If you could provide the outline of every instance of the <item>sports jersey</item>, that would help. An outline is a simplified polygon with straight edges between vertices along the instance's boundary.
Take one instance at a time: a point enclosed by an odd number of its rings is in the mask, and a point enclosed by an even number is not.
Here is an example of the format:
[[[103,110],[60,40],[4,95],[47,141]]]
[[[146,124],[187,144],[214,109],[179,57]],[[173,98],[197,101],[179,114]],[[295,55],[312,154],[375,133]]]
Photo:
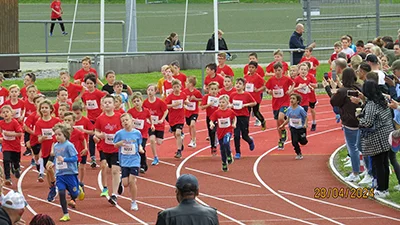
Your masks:
[[[19,123],[16,119],[11,119],[11,121],[7,123],[4,119],[0,121],[0,126],[2,133],[3,138],[2,147],[3,151],[20,152],[21,152],[21,150],[20,137],[12,136],[7,136],[3,133],[6,131],[14,132],[19,133],[23,133],[23,131]]]
[[[104,133],[105,137],[105,138],[101,140],[98,144],[98,149],[99,151],[103,151],[105,153],[114,153],[118,152],[118,148],[114,148],[113,140],[116,132],[122,128],[120,118],[121,114],[116,113],[115,112],[113,116],[108,116],[104,113],[98,117],[95,123],[95,129],[99,131]]]
[[[206,116],[208,117],[212,115],[218,108],[219,104],[219,100],[218,96],[212,96],[209,94],[207,94],[203,96],[201,105],[207,105],[211,103],[211,105],[210,106],[206,108]]]
[[[87,130],[94,130],[94,124],[92,124],[92,123],[87,117],[83,116],[82,115],[81,119],[76,121],[74,127],[75,128],[81,128]],[[88,140],[88,134],[84,133],[85,139]]]
[[[16,119],[20,118],[22,114],[25,109],[25,102],[23,100],[19,99],[18,100],[16,104],[12,104],[11,99],[4,102],[4,105],[10,105],[11,107],[14,111],[14,118]]]
[[[169,108],[169,113],[168,117],[170,126],[173,126],[177,124],[184,124],[185,115],[184,112],[184,103],[187,97],[185,93],[181,92],[179,96],[178,96],[173,93],[168,96],[167,97],[165,101],[166,104],[168,105],[173,104],[179,102],[179,105],[174,107]]]
[[[60,104],[59,103],[58,101],[53,105],[54,109],[54,113],[56,117],[59,117],[59,112],[58,114]],[[67,110],[71,110],[72,107],[72,103],[71,102],[67,102],[68,106],[69,104],[69,109]]]
[[[51,151],[52,144],[55,142],[55,137],[52,128],[58,123],[62,121],[57,118],[51,116],[50,120],[46,121],[40,118],[36,123],[35,126],[35,135],[39,137],[39,135],[45,137],[41,144],[41,150],[42,158],[45,158],[49,156]]]
[[[76,80],[80,80],[82,86],[86,86],[85,82],[84,81],[85,76],[90,73],[96,74],[95,75],[97,80],[98,76],[97,71],[93,68],[89,68],[89,71],[86,71],[82,68],[80,69],[75,73],[73,77],[75,81]]]
[[[139,153],[139,147],[142,143],[142,137],[141,133],[137,130],[136,129],[132,129],[132,131],[127,131],[124,129],[120,129],[115,135],[115,139],[114,137],[113,143],[116,143],[122,141],[122,140],[126,141],[124,145],[120,147],[118,151],[119,157],[119,163],[121,167],[140,167],[140,163],[141,159]]]
[[[263,69],[260,65],[258,65],[256,71],[256,73],[263,77],[265,76],[265,73]],[[246,64],[243,71],[244,76],[248,75],[248,64]]]
[[[132,115],[133,119],[133,127],[138,130],[139,130],[143,138],[148,138],[148,131],[150,127],[150,125],[148,122],[148,120],[152,120],[151,119],[150,111],[148,109],[144,108],[142,108],[142,111],[138,111],[136,108],[132,108],[127,112]]]
[[[307,57],[303,56],[300,61],[300,63],[305,62],[309,62],[311,64],[311,70],[310,68],[309,73],[314,74],[312,75],[316,76],[316,69],[312,69],[314,67],[315,67],[319,66],[319,62],[315,57],[311,56],[310,58],[305,58]]]
[[[235,119],[235,112],[234,114],[233,110],[229,109],[224,110],[218,109],[210,116],[210,120],[213,121],[217,121],[217,136],[219,140],[223,139],[224,136],[228,133],[233,133],[233,129],[232,124],[234,117]]]
[[[35,125],[36,123],[39,119],[40,118],[36,111],[34,112],[26,118],[25,123],[26,126],[30,128],[34,133],[35,131]],[[30,134],[30,142],[31,146],[34,146],[38,144],[38,139],[37,135],[33,134]]]
[[[288,117],[289,121],[289,126],[294,128],[299,129],[304,127],[305,121],[307,117],[307,113],[302,106],[298,106],[294,109],[291,107],[288,108],[286,112],[286,116]]]
[[[274,71],[274,66],[277,61],[274,61],[270,63],[266,68],[266,72],[269,73],[273,73]],[[286,71],[287,73],[289,67],[287,63],[283,61],[281,63],[283,67],[282,70],[283,70],[282,74],[286,74]]]
[[[308,85],[304,87],[295,91],[297,93],[301,95],[302,99],[301,103],[299,104],[302,106],[308,106],[309,104],[309,94],[311,91],[309,87],[307,86],[311,83],[310,80],[306,77],[304,80],[301,75],[300,75],[296,77],[294,83],[295,81],[295,87],[297,87],[301,84],[305,84]]]
[[[224,79],[223,77],[217,74],[214,75],[216,76],[212,77],[209,75],[206,76],[204,81],[204,85],[207,86],[212,82],[217,82],[219,84],[219,88],[222,88],[223,87]]]
[[[265,82],[263,78],[256,73],[252,75],[247,75],[244,77],[246,81],[245,87],[245,91],[250,93],[257,103],[261,103],[261,97],[262,91],[255,91],[255,89],[259,89],[259,88],[263,87]]]
[[[251,102],[256,102],[250,93],[246,92],[244,92],[240,94],[236,92],[233,92],[230,97],[230,101],[232,104],[232,108],[236,115],[237,116],[245,116],[249,117],[249,112],[248,107],[243,107],[244,104],[253,103]]]
[[[7,88],[1,87],[0,88],[0,107],[2,107],[4,103],[7,99],[9,95],[9,92]]]
[[[293,84],[294,83],[290,77],[284,76],[278,79],[276,76],[272,76],[267,82],[265,86],[266,86],[266,88],[272,91],[272,109],[274,110],[278,110],[282,107],[286,106],[287,108],[290,104],[290,96],[286,94],[289,89]]]
[[[68,87],[63,84],[59,85],[66,88],[68,93],[68,102],[74,102],[77,97],[78,97],[80,92],[85,91],[82,89],[84,89],[81,85],[73,84],[74,83],[69,83]]]
[[[217,66],[217,69],[216,74],[223,76],[227,75],[228,76],[234,77],[234,73],[231,67],[225,64],[222,68],[219,66]],[[221,72],[224,72],[224,75],[221,74]]]
[[[56,176],[69,175],[74,175],[78,174],[77,161],[72,159],[78,155],[77,151],[74,146],[70,141],[66,140],[63,144],[58,142],[54,145],[54,160],[55,174]],[[58,158],[59,156],[63,157],[64,161],[59,161]],[[67,160],[69,161],[67,163],[66,160]]]
[[[190,100],[190,97],[193,96],[198,99],[202,99],[202,95],[200,91],[195,88],[191,92],[187,87],[183,92],[186,94],[189,101],[189,103],[185,105],[185,117],[188,118],[192,115],[194,114],[198,114],[199,112],[198,101],[196,100]]]
[[[86,107],[87,111],[87,116],[89,120],[96,121],[97,117],[99,117],[102,112],[101,107],[101,99],[107,94],[97,89],[96,88],[93,92],[89,92],[87,89],[85,92],[82,96],[82,100]]]
[[[165,125],[165,120],[161,123],[159,123],[159,121],[163,116],[165,111],[168,109],[166,104],[165,103],[165,102],[158,98],[155,98],[155,100],[152,104],[149,100],[149,99],[144,100],[143,105],[143,107],[148,109],[151,115],[151,119],[153,122],[156,131],[164,131]]]
[[[233,87],[229,90],[224,89],[226,88],[221,88],[219,91],[219,96],[226,94],[226,95],[231,96],[231,94],[236,92],[236,88]]]
[[[181,81],[181,90],[184,90],[186,87],[186,82],[187,78],[185,74],[181,73],[177,74],[179,75],[173,76],[173,78]]]

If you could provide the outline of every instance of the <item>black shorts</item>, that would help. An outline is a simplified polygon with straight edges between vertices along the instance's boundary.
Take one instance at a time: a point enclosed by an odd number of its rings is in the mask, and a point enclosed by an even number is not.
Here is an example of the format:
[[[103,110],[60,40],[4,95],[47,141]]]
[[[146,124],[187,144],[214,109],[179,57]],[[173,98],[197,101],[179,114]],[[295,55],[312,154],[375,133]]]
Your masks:
[[[106,160],[107,163],[109,168],[112,168],[112,165],[119,166],[119,162],[118,153],[105,153],[102,151],[100,151],[100,160],[103,161],[101,160]]]
[[[156,137],[156,138],[160,139],[164,139],[164,131],[154,130],[153,132],[150,128],[148,132],[149,136],[155,135]]]
[[[193,114],[189,117],[184,118],[186,119],[186,123],[189,127],[190,125],[192,120],[194,120],[196,122],[198,118],[198,114]]]
[[[78,161],[78,165],[79,167],[79,163],[85,165],[87,162],[87,155],[83,156],[81,156],[81,159],[82,160]]]
[[[278,110],[273,110],[273,112],[274,120],[278,120],[279,114],[281,112],[285,114],[287,110],[288,107],[287,106],[283,106]]]
[[[171,131],[174,132],[178,129],[183,130],[183,128],[184,124],[177,124],[173,126],[171,126]]]
[[[34,155],[39,155],[39,154],[41,150],[41,144],[36,144],[38,145],[31,146],[32,150]]]
[[[24,143],[27,143],[30,139],[30,134],[27,132],[25,132],[24,135]]]
[[[54,161],[54,156],[49,156],[41,159],[43,159],[43,164],[45,169],[47,169],[47,168],[46,165],[47,167],[47,162],[49,162],[49,161],[53,163]]]
[[[302,106],[305,111],[308,112],[308,106]]]
[[[316,105],[317,102],[309,102],[309,107],[312,109],[314,109]]]
[[[139,176],[139,167],[121,167],[121,178],[124,178],[129,177],[130,173],[131,174],[135,176]]]

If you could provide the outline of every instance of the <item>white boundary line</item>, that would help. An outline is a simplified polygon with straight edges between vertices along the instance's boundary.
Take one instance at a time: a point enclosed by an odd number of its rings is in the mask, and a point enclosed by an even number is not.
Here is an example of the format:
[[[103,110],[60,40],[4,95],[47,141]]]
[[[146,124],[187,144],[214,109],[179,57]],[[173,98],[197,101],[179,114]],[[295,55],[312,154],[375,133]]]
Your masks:
[[[24,195],[23,193],[22,186],[22,182],[25,176],[29,171],[32,167],[32,165],[31,165],[23,171],[19,179],[18,178],[17,186],[18,192],[22,194],[23,195]],[[26,208],[34,215],[36,215],[37,214],[35,210],[28,204]]]
[[[147,203],[137,200],[136,201],[136,202],[150,207],[153,208],[160,210],[164,210],[164,208],[158,207],[158,206]],[[128,200],[131,202],[131,199],[127,197],[120,195],[118,196],[123,199]]]
[[[274,150],[278,148],[276,147],[273,148],[267,151],[259,157],[257,159],[253,167],[253,172],[259,182],[268,190],[278,197],[290,204],[304,211],[319,217],[336,224],[343,225],[343,223],[341,223],[332,219],[317,213],[295,203],[284,197],[278,193],[263,181],[258,172],[258,166],[262,158],[263,158],[268,154]],[[342,129],[339,127],[340,128],[336,128],[312,134],[307,137],[310,137],[315,136],[331,132],[334,131]],[[287,142],[285,144],[289,143],[291,142]]]
[[[334,165],[334,159],[336,155],[346,144],[344,144],[336,149],[331,155],[329,159],[329,167],[337,178],[340,179],[341,182],[347,184],[345,185],[350,186],[354,188],[358,188],[361,187],[351,182],[348,182],[344,180],[344,178],[336,168]],[[384,204],[388,205],[397,209],[400,209],[400,205],[382,198],[373,197],[378,201],[381,202]]]

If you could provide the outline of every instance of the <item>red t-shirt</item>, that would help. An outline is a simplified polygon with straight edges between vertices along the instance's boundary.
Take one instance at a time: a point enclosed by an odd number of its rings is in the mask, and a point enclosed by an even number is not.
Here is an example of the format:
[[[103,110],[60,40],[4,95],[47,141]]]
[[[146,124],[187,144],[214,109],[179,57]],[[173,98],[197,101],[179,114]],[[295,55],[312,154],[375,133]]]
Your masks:
[[[250,93],[257,103],[261,103],[261,97],[262,91],[260,91],[256,92],[255,89],[258,89],[264,86],[265,82],[265,80],[258,74],[256,73],[252,75],[247,75],[244,77],[246,81],[245,87],[245,91]]]
[[[60,105],[58,101],[53,105],[54,109],[54,115],[57,117],[59,117],[59,112],[58,114],[59,107]],[[72,108],[72,104],[71,102],[67,102],[67,103],[69,106],[69,110],[73,109]]]
[[[22,100],[27,101],[28,99],[26,87],[25,85],[22,89],[21,87],[20,93],[22,97]],[[40,92],[38,89],[37,94],[40,94]]]
[[[18,119],[19,118],[20,118],[22,114],[24,109],[25,109],[25,102],[23,100],[19,99],[18,100],[17,104],[13,105],[11,102],[11,100],[7,100],[4,104],[5,105],[10,105],[12,109],[13,109],[15,114],[14,113],[14,118]]]
[[[179,75],[173,76],[174,79],[177,79],[181,81],[181,90],[184,90],[186,87],[186,82],[187,78],[185,74],[181,73],[177,74]]]
[[[31,130],[35,132],[35,125],[36,123],[39,119],[40,118],[36,111],[35,111],[30,115],[28,116],[25,122],[25,125],[31,129]],[[38,139],[37,135],[33,134],[30,134],[30,142],[31,146],[34,146],[38,144]]]
[[[196,89],[195,89],[191,92],[187,87],[183,92],[186,94],[190,103],[187,105],[185,105],[185,117],[188,118],[192,115],[197,114],[199,113],[198,102],[199,101],[194,100],[190,100],[190,97],[193,96],[196,98],[202,98],[202,95],[200,91]]]
[[[172,84],[172,80],[170,83],[168,80],[164,80],[163,85],[163,93],[165,96],[169,96],[173,91]]]
[[[58,14],[53,11],[53,8],[56,12],[60,13],[61,11],[61,2],[54,1],[50,4],[52,5],[50,6],[52,10],[51,15],[51,19],[56,19],[60,17],[62,16]]]
[[[282,107],[285,107],[283,106],[289,107],[290,103],[290,96],[286,94],[290,87],[294,83],[290,77],[284,76],[278,79],[276,76],[272,76],[267,82],[266,84],[266,88],[270,90],[272,90],[272,109],[274,110],[278,110]]]
[[[317,101],[316,98],[316,96],[315,89],[310,89],[311,92],[310,92],[308,96],[309,102],[313,102],[313,103]],[[315,77],[314,78],[314,74],[309,73],[307,76],[307,79],[309,79],[311,84],[317,84],[317,81]]]
[[[25,102],[25,118],[27,118],[27,117],[35,112],[36,112],[36,106],[33,102],[32,104],[28,99]]]
[[[119,109],[115,109],[114,112],[116,113],[120,113],[121,115],[126,112],[123,110],[125,109],[121,108]]]
[[[89,68],[89,71],[86,71],[82,68],[76,72],[73,77],[75,81],[76,80],[80,80],[81,81],[81,85],[84,86],[85,86],[84,79],[87,74],[92,73],[96,75],[96,80],[98,77],[98,75],[96,69],[92,68]]]
[[[96,121],[96,118],[102,113],[101,106],[101,99],[107,94],[97,89],[96,88],[93,92],[89,92],[87,89],[85,92],[82,96],[83,103],[86,105],[87,112],[87,116],[89,120]]]
[[[219,65],[217,68],[216,74],[223,76],[227,76],[225,75],[229,76],[234,77],[234,73],[231,67],[227,65],[225,65],[221,68]],[[224,75],[221,74],[221,71],[225,72],[224,73]]]
[[[36,123],[35,126],[35,135],[38,136],[46,136],[46,139],[42,141],[41,146],[41,153],[43,158],[45,158],[49,156],[51,151],[51,147],[54,142],[56,142],[53,130],[51,129],[58,123],[62,121],[57,118],[53,117],[48,121],[45,121],[40,118]]]
[[[78,158],[78,162],[80,162],[82,158],[81,154],[80,154],[84,148],[83,141],[85,141],[85,138],[84,133],[79,130],[75,128],[74,128],[72,132],[71,131],[70,141],[75,147],[76,151],[77,149],[78,155],[77,153]],[[87,154],[88,153],[84,154],[87,155]]]
[[[142,108],[142,111],[139,112],[136,108],[132,108],[127,112],[130,114],[131,114],[134,120],[133,123],[134,128],[140,131],[143,139],[147,139],[148,137],[148,133],[150,126],[151,125],[147,121],[151,119],[151,115],[149,110],[145,108]]]
[[[231,94],[236,92],[236,89],[233,87],[232,89],[228,91],[224,88],[221,88],[219,92],[219,96],[226,94],[226,95],[231,96]]]
[[[113,143],[114,137],[116,132],[123,128],[122,127],[120,119],[121,114],[115,112],[113,116],[108,116],[104,113],[98,117],[95,123],[95,129],[101,132],[105,133],[105,139],[102,139],[98,144],[98,149],[99,151],[103,151],[105,153],[118,153],[118,148],[115,148]]]
[[[165,103],[168,105],[172,104],[176,102],[179,102],[180,105],[178,106],[169,108],[169,113],[168,117],[170,126],[173,126],[179,124],[184,124],[185,117],[184,110],[184,103],[187,97],[185,93],[181,92],[179,96],[178,96],[173,93],[167,96]]]
[[[6,136],[4,135],[4,131],[12,131],[18,133],[23,133],[23,131],[18,121],[14,119],[13,119],[8,123],[4,121],[6,120],[1,120],[0,123],[0,127],[3,135],[3,140],[2,145],[3,151],[17,152],[21,152],[21,150],[20,137],[10,136]]]
[[[82,115],[81,119],[75,122],[74,128],[81,128],[87,130],[94,130],[94,124],[92,124],[92,123],[87,117],[83,116]],[[89,140],[88,138],[88,134],[84,133],[85,139],[88,140]]]
[[[66,87],[68,94],[68,102],[74,102],[74,101],[79,95],[79,93],[83,91],[83,87],[80,85],[75,84],[71,83],[70,83],[67,88],[64,84],[59,85],[62,86]]]
[[[206,105],[212,102],[214,103],[210,106],[206,108],[206,116],[209,117],[217,110],[219,105],[219,101],[218,96],[211,96],[208,94],[207,94],[203,96],[201,105]]]
[[[300,94],[302,98],[302,100],[300,104],[302,106],[308,106],[309,104],[309,97],[310,89],[308,86],[311,83],[307,76],[305,80],[303,79],[301,75],[300,75],[295,78],[295,87],[297,87],[301,84],[306,84],[307,86],[303,88],[298,90],[296,90],[296,93]]]
[[[149,99],[144,100],[143,105],[143,107],[148,109],[151,115],[151,118],[153,122],[156,131],[164,131],[165,125],[165,120],[161,123],[159,123],[159,121],[163,116],[166,110],[168,110],[167,106],[165,103],[165,102],[158,98],[156,98],[156,99],[152,104],[149,100]]]
[[[309,62],[311,64],[311,68],[314,67],[315,67],[319,66],[319,62],[315,57],[311,56],[310,58],[305,58],[307,57],[303,56],[300,61],[300,63],[305,62]],[[314,69],[310,69],[309,72],[310,73],[315,76],[316,76],[316,70]]]
[[[1,88],[0,91],[0,106],[1,108],[6,100],[7,102],[7,97],[9,96],[9,92],[8,89],[4,88],[5,87],[0,87]]]
[[[207,75],[204,82],[205,86],[207,86],[212,82],[217,82],[219,84],[219,88],[223,88],[224,78],[221,76],[217,74],[212,78],[211,76]]]
[[[237,116],[244,116],[249,117],[250,114],[249,113],[248,107],[243,107],[244,104],[253,103],[251,102],[256,102],[250,93],[246,92],[244,92],[241,94],[235,92],[233,93],[232,93],[230,97],[230,101],[233,105],[233,107],[232,108],[236,115]]]
[[[269,73],[273,73],[274,71],[274,64],[277,62],[275,61],[271,62],[266,68],[266,72]],[[287,63],[283,61],[281,63],[283,67],[282,70],[283,70],[283,74],[287,74],[285,73],[287,72],[289,67]]]
[[[257,72],[260,76],[264,77],[265,75],[265,73],[263,69],[259,64],[256,71],[256,74]],[[244,68],[244,76],[248,75],[248,64],[246,64]]]
[[[232,124],[234,117],[235,119],[235,114],[233,110],[229,109],[224,110],[218,109],[210,116],[210,120],[213,121],[217,121],[217,134],[218,140],[220,140],[228,133],[233,133],[233,129]]]

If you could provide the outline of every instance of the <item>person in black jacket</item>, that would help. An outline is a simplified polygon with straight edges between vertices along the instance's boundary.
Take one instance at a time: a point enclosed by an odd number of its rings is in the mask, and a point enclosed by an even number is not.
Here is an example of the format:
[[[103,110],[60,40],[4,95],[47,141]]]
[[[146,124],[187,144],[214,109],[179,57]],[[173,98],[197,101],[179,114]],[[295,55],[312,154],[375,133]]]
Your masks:
[[[218,50],[225,51],[229,50],[225,40],[222,36],[225,33],[221,30],[218,30]],[[215,34],[212,34],[211,38],[208,40],[206,48],[207,51],[214,51],[215,49]],[[226,57],[228,61],[231,61],[233,60],[238,56],[234,55],[229,54],[231,53],[226,52],[227,56]]]
[[[190,174],[182,174],[178,179],[176,183],[176,197],[179,204],[178,206],[164,210],[158,213],[156,225],[215,225],[219,224],[217,214],[217,210],[208,206],[204,206],[196,202],[195,199],[199,194],[199,186],[198,181],[196,177]]]
[[[183,51],[180,41],[179,41],[177,33],[174,32],[170,34],[171,35],[167,37],[164,42],[165,47],[165,51]]]
[[[302,35],[304,31],[304,25],[300,23],[296,25],[296,29],[293,33],[290,38],[289,44],[289,48],[292,49],[305,49],[307,46],[304,45]],[[295,51],[294,51],[292,55],[292,65],[297,65],[300,61],[304,53],[304,51],[299,51],[301,52]],[[314,42],[307,47],[310,47],[315,48],[315,42]]]

